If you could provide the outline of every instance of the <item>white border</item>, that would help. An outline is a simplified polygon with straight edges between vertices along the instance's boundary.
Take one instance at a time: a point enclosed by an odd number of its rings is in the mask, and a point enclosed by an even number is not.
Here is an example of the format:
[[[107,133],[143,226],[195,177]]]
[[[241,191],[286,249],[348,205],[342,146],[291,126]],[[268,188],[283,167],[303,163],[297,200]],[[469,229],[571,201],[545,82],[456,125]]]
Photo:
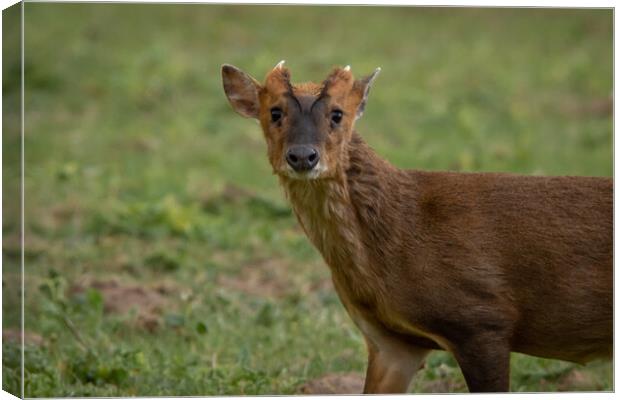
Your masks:
[[[459,7],[548,7],[569,8],[615,8],[615,2],[611,0],[599,0],[583,1],[571,0],[567,1],[555,0],[507,0],[503,1],[483,0],[470,1],[464,0],[450,0],[446,1],[436,0],[417,1],[413,0],[388,0],[384,1],[360,0],[339,0],[335,1],[327,0],[269,0],[220,1],[176,0],[163,1],[141,0],[113,0],[109,1],[103,0],[26,0],[26,2],[97,3],[171,3],[214,4],[273,4],[292,5],[296,4],[317,5],[363,5],[386,6],[415,6],[450,7],[454,6]],[[3,9],[18,2],[14,0],[0,0]]]
[[[292,1],[283,1],[279,0],[265,1],[248,0],[242,1],[194,1],[180,0],[160,1],[135,0],[131,1],[107,1],[122,3],[193,3],[216,4],[292,4],[319,5],[365,5],[388,6],[417,6],[478,7],[547,7],[570,8],[615,8],[615,1],[594,0],[586,2],[582,1],[533,0],[519,1],[509,0],[501,2],[486,0],[469,1],[465,0],[437,1],[396,1],[392,0],[379,3],[367,0],[348,0],[332,1],[322,0],[306,1],[302,0]],[[519,399],[531,398],[535,396],[539,398],[555,398],[560,395],[563,399],[606,399],[615,397],[613,393],[543,393],[539,394],[519,393],[509,394],[468,394],[466,398],[475,399],[504,398]],[[22,116],[22,131],[21,166],[22,170],[21,211],[21,223],[23,224],[25,216],[24,207],[23,179],[24,175],[24,145],[23,141],[24,125],[23,67],[24,51],[22,42]],[[620,167],[615,161],[615,154],[618,154],[618,144],[615,140],[615,122],[618,117],[618,111],[614,101],[614,182],[616,176],[620,176]],[[618,42],[618,34],[616,28],[616,16],[614,10],[614,78],[618,71],[618,67],[615,61],[615,47]],[[0,6],[4,9],[17,3],[13,0],[0,0]],[[23,308],[23,251],[22,254],[22,330],[24,321]],[[439,395],[416,395],[416,399],[433,399]],[[275,399],[288,398],[293,396],[259,396],[265,399]],[[246,400],[248,396],[226,396],[230,400]],[[78,3],[101,2],[106,1],[93,1],[65,0],[59,2],[74,2]],[[618,369],[614,367],[614,388],[619,379]],[[0,392],[0,399],[16,398],[5,392]],[[323,399],[327,396],[302,396],[307,399]],[[615,334],[620,330],[617,317],[614,322]],[[618,287],[619,280],[617,274],[614,274],[614,288]],[[618,240],[620,235],[614,230],[614,245]],[[24,8],[22,3],[22,39],[24,34],[23,28]],[[617,226],[618,216],[614,213],[614,226]],[[384,398],[402,398],[402,396],[380,396]],[[157,397],[156,399],[174,399],[179,397]],[[362,396],[341,396],[345,398],[362,398]],[[0,175],[2,166],[2,157],[0,153]],[[39,0],[28,0],[28,2],[46,2]],[[616,193],[614,192],[614,212],[616,202]],[[2,30],[2,23],[0,19],[0,39]],[[22,247],[24,238],[22,224]],[[457,393],[448,396],[462,396]],[[616,93],[614,79],[614,98]],[[1,287],[0,289],[0,307],[1,305]],[[615,310],[619,309],[615,301]],[[0,240],[3,235],[0,229]],[[200,398],[215,398],[213,397],[196,397]],[[0,108],[3,103],[0,98]],[[0,208],[2,196],[0,193]],[[22,381],[22,396],[23,394],[23,379]],[[142,397],[148,400],[152,397]],[[0,115],[0,127],[2,121]],[[614,272],[616,265],[614,261]],[[0,346],[2,342],[0,337]]]

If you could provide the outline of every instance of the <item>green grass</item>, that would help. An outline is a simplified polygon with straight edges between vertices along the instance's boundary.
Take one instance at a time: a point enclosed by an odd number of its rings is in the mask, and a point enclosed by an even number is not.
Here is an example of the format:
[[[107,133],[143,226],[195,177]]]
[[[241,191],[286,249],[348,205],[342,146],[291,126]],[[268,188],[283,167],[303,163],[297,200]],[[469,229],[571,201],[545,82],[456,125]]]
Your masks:
[[[26,9],[26,173],[26,330],[44,339],[26,346],[25,396],[205,395],[228,394],[291,394],[305,381],[333,372],[363,372],[366,358],[363,339],[346,314],[329,282],[329,270],[301,232],[270,170],[259,125],[233,114],[221,89],[219,65],[230,62],[260,78],[280,59],[286,59],[295,81],[322,80],[332,66],[350,64],[355,74],[367,74],[379,65],[383,67],[358,130],[383,157],[403,168],[517,172],[527,174],[612,176],[612,118],[609,109],[612,90],[612,12],[608,10],[452,9],[349,7],[68,4],[27,4]],[[584,366],[514,354],[512,361],[512,391],[612,390],[611,363],[599,362]],[[18,326],[18,218],[6,210],[18,210],[9,198],[4,205],[4,330]],[[413,391],[466,391],[464,380],[452,356],[435,351],[411,387]],[[18,116],[19,59],[5,59],[5,166],[19,161],[19,143]],[[128,313],[110,312],[108,288],[90,284],[112,280],[127,291],[142,289],[143,306]],[[3,341],[3,380],[5,389],[19,394],[19,347]],[[2,185],[17,185],[19,173],[5,169]],[[5,36],[5,47],[19,45]]]

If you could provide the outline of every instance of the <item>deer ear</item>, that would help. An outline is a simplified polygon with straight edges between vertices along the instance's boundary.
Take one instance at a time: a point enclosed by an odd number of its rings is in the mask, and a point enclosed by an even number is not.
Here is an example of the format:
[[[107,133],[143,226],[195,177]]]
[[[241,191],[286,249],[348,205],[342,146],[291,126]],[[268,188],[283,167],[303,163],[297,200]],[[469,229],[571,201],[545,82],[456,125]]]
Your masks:
[[[366,104],[369,92],[373,82],[378,75],[382,68],[378,67],[373,73],[361,79],[355,81],[354,90],[358,91],[361,95],[361,99],[356,112],[356,119],[360,118],[363,114]]]
[[[222,67],[222,78],[224,90],[228,100],[236,112],[245,117],[250,117],[258,119],[259,115],[259,100],[258,93],[261,86],[256,80],[246,73],[231,65],[225,64]]]

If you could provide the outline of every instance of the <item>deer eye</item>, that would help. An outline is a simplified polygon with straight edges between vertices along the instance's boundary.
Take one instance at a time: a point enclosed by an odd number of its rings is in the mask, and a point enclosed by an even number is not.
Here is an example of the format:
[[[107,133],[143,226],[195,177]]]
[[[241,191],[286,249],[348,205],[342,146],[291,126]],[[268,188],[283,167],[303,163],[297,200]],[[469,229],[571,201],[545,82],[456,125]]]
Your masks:
[[[275,107],[271,109],[271,120],[272,122],[276,122],[282,118],[283,112],[280,108]]]
[[[330,117],[331,117],[331,121],[335,124],[339,124],[341,121],[343,116],[343,112],[340,110],[337,109],[332,111]]]

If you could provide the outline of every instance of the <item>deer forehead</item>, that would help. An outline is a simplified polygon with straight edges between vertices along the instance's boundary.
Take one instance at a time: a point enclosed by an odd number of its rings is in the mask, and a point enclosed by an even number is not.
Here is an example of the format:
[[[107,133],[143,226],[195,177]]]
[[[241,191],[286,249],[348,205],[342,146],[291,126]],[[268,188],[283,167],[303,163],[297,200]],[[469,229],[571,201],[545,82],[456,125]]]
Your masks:
[[[263,113],[268,113],[272,107],[280,107],[287,106],[289,112],[308,114],[312,113],[312,111],[322,113],[334,107],[350,112],[353,116],[359,102],[359,98],[349,90],[331,90],[327,96],[324,92],[324,84],[319,84],[312,82],[299,83],[301,84],[290,85],[289,90],[285,91],[270,91],[268,86],[264,87],[260,95]]]
[[[312,82],[305,82],[293,86],[293,95],[302,97],[305,96],[310,96],[315,97],[319,95],[322,89],[322,85]]]
[[[282,88],[282,86],[273,87],[273,85],[265,85],[261,93],[275,102],[283,97],[291,94],[298,98],[316,98],[320,96],[324,88],[324,83],[306,82],[296,84],[291,84],[289,88]],[[331,97],[337,97],[338,94],[343,95],[348,94],[348,91],[342,90],[340,93],[332,90],[330,93]]]

